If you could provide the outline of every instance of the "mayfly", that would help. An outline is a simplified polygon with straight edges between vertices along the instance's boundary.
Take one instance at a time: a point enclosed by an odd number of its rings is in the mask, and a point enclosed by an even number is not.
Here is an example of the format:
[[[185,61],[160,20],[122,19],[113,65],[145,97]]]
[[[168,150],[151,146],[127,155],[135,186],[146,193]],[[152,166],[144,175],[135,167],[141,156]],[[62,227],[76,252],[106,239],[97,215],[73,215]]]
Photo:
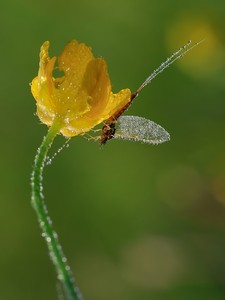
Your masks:
[[[158,144],[169,140],[170,138],[169,133],[163,128],[159,125],[149,120],[140,117],[134,116],[121,116],[129,107],[144,87],[150,83],[154,78],[173,63],[202,42],[203,40],[191,46],[191,40],[185,45],[175,52],[161,64],[158,68],[154,70],[151,74],[140,86],[135,92],[131,94],[130,101],[121,109],[117,111],[108,119],[106,121],[102,128],[99,144],[106,144],[111,138],[139,141],[146,143],[153,144]]]

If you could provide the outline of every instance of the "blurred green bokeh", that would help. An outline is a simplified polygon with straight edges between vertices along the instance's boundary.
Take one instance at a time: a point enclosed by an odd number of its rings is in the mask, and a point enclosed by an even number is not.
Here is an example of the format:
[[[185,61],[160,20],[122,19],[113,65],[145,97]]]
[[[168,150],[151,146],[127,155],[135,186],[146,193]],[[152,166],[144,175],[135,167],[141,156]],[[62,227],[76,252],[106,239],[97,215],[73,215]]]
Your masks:
[[[35,214],[30,205],[30,192],[29,177],[35,152],[47,130],[35,115],[35,102],[30,92],[29,83],[37,75],[40,45],[46,40],[51,40],[50,55],[58,55],[68,41],[74,38],[92,47],[95,55],[105,57],[115,93],[126,86],[134,90],[167,57],[190,39],[195,42],[205,38],[205,42],[154,80],[140,95],[127,113],[146,117],[162,125],[171,135],[171,142],[158,146],[151,146],[122,141],[111,141],[102,149],[98,144],[79,137],[72,140],[69,149],[64,150],[45,171],[44,190],[46,201],[62,244],[85,300],[190,300],[214,300],[225,299],[225,17],[225,0],[191,1],[182,2],[174,0],[168,1],[139,0],[109,1],[98,0],[94,1],[49,1],[10,0],[1,2],[1,48],[1,87],[0,92],[1,130],[1,181],[0,226],[1,245],[0,252],[0,299],[49,300],[58,299],[55,272],[49,260],[44,242],[41,238]],[[63,137],[58,137],[53,152],[63,143]]]

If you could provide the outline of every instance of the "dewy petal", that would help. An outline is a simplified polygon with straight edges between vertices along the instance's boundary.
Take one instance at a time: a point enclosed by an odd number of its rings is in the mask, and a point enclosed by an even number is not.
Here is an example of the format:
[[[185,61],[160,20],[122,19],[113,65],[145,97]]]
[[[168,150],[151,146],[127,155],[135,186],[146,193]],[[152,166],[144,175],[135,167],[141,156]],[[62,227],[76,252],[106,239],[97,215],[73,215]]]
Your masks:
[[[83,85],[83,81],[86,70],[88,65],[94,58],[92,54],[91,49],[84,44],[80,44],[76,41],[72,40],[65,48],[60,56],[58,60],[59,70],[63,71],[65,75],[64,81],[60,84],[59,88],[60,92],[59,98],[64,100],[65,104],[65,109],[76,113],[76,117],[90,110],[90,106],[88,102],[89,101],[90,95],[84,90]]]
[[[85,72],[88,64],[94,58],[90,48],[86,46],[86,45],[82,43],[78,43],[76,40],[72,40],[72,41],[68,43],[64,49],[59,57],[58,61],[59,69],[63,71],[67,77],[68,81],[72,77],[71,81],[75,83],[75,87],[79,87],[83,78]]]
[[[55,117],[56,112],[53,99],[50,92],[52,85],[52,79],[51,75],[54,65],[56,58],[50,59],[48,54],[49,42],[47,41],[42,45],[40,53],[40,59],[38,76],[32,80],[31,89],[33,95],[37,102],[37,113],[40,119],[43,123],[47,125],[51,125]]]
[[[122,109],[130,100],[131,96],[131,92],[129,89],[125,89],[118,92],[120,93],[114,94],[112,92],[107,100],[108,103],[103,112],[94,118],[89,116],[89,112],[81,117],[76,119],[70,123],[70,126],[64,127],[61,131],[62,134],[67,137],[71,137],[77,135],[82,134],[89,131],[94,127],[110,117],[117,111]]]
[[[102,122],[102,116],[109,100],[110,95],[111,91],[111,85],[105,61],[101,58],[97,58],[90,61],[87,67],[83,80],[81,84],[81,90],[83,94],[89,95],[89,99],[88,102],[90,106],[90,111],[78,118],[70,118],[70,122],[67,127],[62,129],[62,134],[66,136],[72,136],[76,135],[81,134],[88,131],[92,128],[98,124]]]
[[[98,58],[93,60],[89,63],[84,77],[83,84],[83,89],[91,96],[89,102],[91,109],[86,115],[86,117],[96,119],[94,118],[98,118],[102,114],[106,107],[108,102],[111,91],[111,83],[109,77],[105,60],[101,58]]]
[[[121,109],[130,101],[131,93],[129,89],[125,89],[116,94],[111,93],[111,85],[105,61],[101,58],[95,59],[92,54],[91,49],[84,44],[80,44],[73,39],[65,48],[59,57],[58,62],[58,66],[59,70],[64,72],[64,76],[60,78],[55,78],[51,75],[55,67],[56,57],[50,58],[48,52],[49,42],[45,42],[41,48],[39,70],[38,76],[32,82],[31,89],[37,103],[37,112],[41,121],[51,127],[53,121],[56,117],[61,119],[62,123],[61,133],[65,136],[70,137],[85,133],[98,124],[112,116],[117,111]]]
[[[130,89],[122,89],[121,91],[116,94],[114,94],[111,92],[109,100],[106,108],[102,117],[105,119],[107,119],[113,115],[116,111],[120,110],[130,101],[131,97],[131,93]]]

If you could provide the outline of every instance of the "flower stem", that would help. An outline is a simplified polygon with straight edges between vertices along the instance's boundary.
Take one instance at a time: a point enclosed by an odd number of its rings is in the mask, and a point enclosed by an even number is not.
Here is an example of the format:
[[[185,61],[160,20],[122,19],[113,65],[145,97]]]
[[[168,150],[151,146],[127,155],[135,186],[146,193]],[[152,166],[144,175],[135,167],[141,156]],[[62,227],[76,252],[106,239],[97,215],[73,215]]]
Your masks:
[[[31,178],[32,194],[32,206],[36,212],[42,233],[42,235],[45,239],[48,247],[50,257],[56,269],[57,274],[58,278],[62,283],[68,300],[81,300],[82,298],[80,294],[78,289],[75,284],[75,281],[69,267],[66,262],[66,258],[63,253],[62,247],[59,243],[56,232],[53,230],[52,223],[47,210],[42,192],[42,176],[48,151],[50,148],[54,139],[58,133],[60,129],[60,123],[56,120],[50,128],[41,145],[37,152],[34,163],[33,170]]]

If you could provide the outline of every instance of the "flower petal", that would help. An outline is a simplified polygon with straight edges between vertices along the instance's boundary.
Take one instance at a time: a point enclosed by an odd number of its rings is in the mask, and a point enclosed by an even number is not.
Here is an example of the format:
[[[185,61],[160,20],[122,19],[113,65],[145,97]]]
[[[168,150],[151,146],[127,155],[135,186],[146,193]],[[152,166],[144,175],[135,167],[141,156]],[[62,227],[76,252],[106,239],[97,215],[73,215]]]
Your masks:
[[[60,110],[60,114],[65,115],[70,118],[71,116],[70,112],[72,112],[73,116],[76,117],[85,113],[90,110],[89,100],[91,96],[84,90],[83,85],[84,76],[88,65],[94,58],[92,54],[91,49],[84,44],[80,44],[76,41],[72,40],[65,48],[59,57],[58,62],[59,70],[63,71],[65,75],[61,83],[57,78],[56,81],[58,83],[57,90],[55,90],[55,97],[56,97],[60,107],[64,111]]]
[[[111,93],[107,106],[102,117],[105,119],[107,119],[112,116],[115,112],[120,110],[130,101],[131,97],[131,93],[130,89],[126,88],[128,89],[123,89],[119,92],[116,94]]]
[[[96,114],[94,118],[87,113],[75,119],[68,124],[68,126],[65,126],[61,131],[62,134],[67,137],[71,137],[82,134],[89,131],[94,127],[110,117],[117,111],[121,109],[130,101],[131,96],[131,92],[129,89],[125,89],[118,92],[120,93],[115,94],[111,93],[106,106],[104,110],[101,114],[97,115]]]
[[[88,64],[86,72],[84,77],[82,89],[86,91],[89,96],[90,94],[89,103],[92,109],[85,115],[89,118],[99,118],[102,113],[105,109],[107,105],[111,91],[111,83],[109,77],[105,60],[101,58],[98,58],[93,60]]]
[[[69,94],[77,94],[81,88],[85,72],[90,61],[94,59],[92,54],[91,49],[84,44],[79,44],[76,40],[72,40],[65,48],[61,54],[58,59],[58,65],[60,70],[64,72],[65,76],[65,80],[60,86],[64,93]]]
[[[56,108],[53,101],[51,93],[53,88],[53,80],[51,75],[53,70],[56,58],[54,57],[50,59],[48,54],[49,42],[47,41],[42,45],[40,53],[40,59],[38,76],[32,80],[31,89],[33,95],[37,102],[37,113],[41,121],[47,125],[51,125],[54,119],[56,111]]]

